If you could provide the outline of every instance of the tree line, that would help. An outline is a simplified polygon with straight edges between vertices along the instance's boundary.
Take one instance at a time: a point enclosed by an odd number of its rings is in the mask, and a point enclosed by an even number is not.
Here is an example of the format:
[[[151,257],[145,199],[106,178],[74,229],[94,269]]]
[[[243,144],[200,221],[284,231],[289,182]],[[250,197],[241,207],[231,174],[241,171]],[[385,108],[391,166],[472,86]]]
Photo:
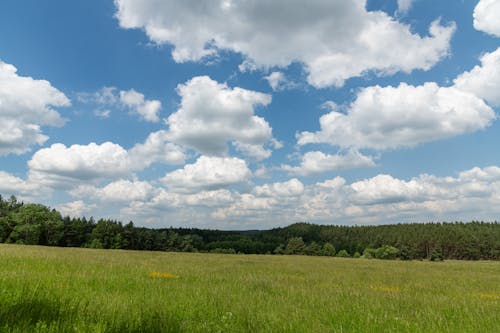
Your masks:
[[[0,194],[0,242],[22,244],[73,247],[162,251],[232,253],[257,254],[284,254],[394,259],[398,258],[403,260],[422,259],[439,260],[448,259],[471,260],[500,260],[500,224],[496,222],[415,223],[372,226],[342,226],[296,223],[287,227],[268,230],[230,231],[189,228],[168,228],[154,229],[135,226],[133,222],[123,223],[119,221],[107,219],[79,218],[64,217],[56,210],[40,204],[19,202],[16,197],[4,198]]]

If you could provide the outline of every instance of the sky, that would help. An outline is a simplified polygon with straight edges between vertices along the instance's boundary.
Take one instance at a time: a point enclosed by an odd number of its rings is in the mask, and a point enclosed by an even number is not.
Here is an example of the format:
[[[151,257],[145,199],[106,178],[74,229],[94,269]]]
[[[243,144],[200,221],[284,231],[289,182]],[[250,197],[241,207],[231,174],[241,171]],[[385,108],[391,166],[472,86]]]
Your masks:
[[[198,1],[140,0],[3,0],[0,6],[0,195],[14,195],[26,202],[38,202],[57,209],[64,215],[114,219],[148,227],[192,227],[226,229],[267,229],[302,221],[324,224],[357,225],[441,221],[499,220],[500,213],[500,125],[497,118],[500,107],[500,0],[460,1],[408,0],[286,0],[220,0]]]

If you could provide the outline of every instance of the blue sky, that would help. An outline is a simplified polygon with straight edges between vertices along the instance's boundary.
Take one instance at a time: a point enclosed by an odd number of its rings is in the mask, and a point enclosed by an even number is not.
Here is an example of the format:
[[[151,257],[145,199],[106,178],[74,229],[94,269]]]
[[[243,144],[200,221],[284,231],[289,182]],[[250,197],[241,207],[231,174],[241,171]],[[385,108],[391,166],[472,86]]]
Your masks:
[[[269,228],[301,221],[329,224],[372,224],[476,219],[497,220],[500,212],[500,169],[498,109],[500,100],[500,0],[463,1],[392,0],[380,1],[252,1],[222,0],[197,3],[160,0],[19,1],[7,0],[0,7],[0,193],[46,204],[68,215],[112,218],[152,227],[175,226],[239,229]]]

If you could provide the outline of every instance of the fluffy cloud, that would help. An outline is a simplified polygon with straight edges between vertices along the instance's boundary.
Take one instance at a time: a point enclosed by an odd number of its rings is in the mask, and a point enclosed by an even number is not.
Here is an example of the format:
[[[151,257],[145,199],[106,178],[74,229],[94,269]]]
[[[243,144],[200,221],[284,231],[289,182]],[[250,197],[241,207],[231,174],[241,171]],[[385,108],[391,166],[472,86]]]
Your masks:
[[[261,117],[254,115],[254,108],[259,105],[268,105],[271,101],[270,95],[239,88],[230,88],[226,85],[218,83],[206,76],[192,78],[186,83],[178,86],[177,91],[181,98],[180,107],[178,111],[170,115],[166,121],[169,128],[167,138],[171,141],[193,148],[205,155],[222,155],[227,152],[227,142],[232,142],[235,147],[247,156],[257,159],[270,157],[271,151],[263,146],[267,143],[273,144],[272,130],[268,123]]]
[[[482,31],[495,36],[500,37],[500,0],[480,0],[476,6],[473,13],[474,21],[474,28],[478,30]]]
[[[129,150],[129,155],[131,160],[132,168],[135,170],[140,170],[145,168],[154,163],[173,164],[181,164],[185,162],[186,155],[183,149],[177,145],[168,141],[168,135],[166,131],[161,130],[152,133],[149,135],[144,143],[137,144]]]
[[[56,206],[56,209],[60,212],[62,216],[79,217],[81,217],[90,212],[98,206],[94,204],[87,204],[80,200],[76,200],[78,201],[69,202]]]
[[[143,0],[115,0],[117,11],[116,15],[122,28],[142,28],[151,40],[159,44],[170,43],[173,47],[172,56],[176,62],[197,61],[204,57],[217,54],[221,48],[240,53],[246,58],[243,67],[254,68],[285,67],[294,62],[303,63],[308,75],[308,82],[317,87],[342,86],[346,79],[362,75],[369,70],[381,75],[400,71],[409,72],[415,69],[427,70],[448,54],[449,43],[455,29],[454,23],[445,27],[436,21],[429,27],[429,36],[422,37],[411,32],[410,27],[398,22],[382,12],[367,12],[364,0],[346,1],[311,1],[305,11],[303,2],[293,1],[210,1],[194,5],[190,2]]]
[[[351,149],[345,154],[338,154],[332,155],[317,151],[307,152],[302,156],[300,166],[281,165],[281,168],[290,173],[305,176],[313,174],[317,174],[330,171],[334,171],[343,169],[347,169],[369,167],[374,167],[375,163],[371,157],[363,155],[358,150]]]
[[[212,213],[212,217],[219,219],[224,219],[232,217],[237,217],[258,218],[263,216],[263,212],[267,212],[268,216],[273,216],[273,219],[277,214],[281,219],[286,215],[288,219],[294,219],[297,215],[293,213],[304,191],[304,185],[297,179],[294,178],[285,182],[278,182],[256,186],[251,193],[245,193],[240,195],[229,205],[220,208]]]
[[[85,104],[94,104],[98,107],[94,112],[95,115],[102,118],[108,118],[111,112],[110,108],[118,107],[121,108],[125,108],[138,115],[143,119],[150,122],[159,122],[160,119],[158,115],[161,108],[161,102],[157,100],[147,100],[143,94],[133,89],[126,91],[122,90],[118,91],[117,87],[104,87],[100,90],[93,93],[79,93],[77,97],[78,101]]]
[[[75,182],[92,181],[105,178],[113,178],[128,175],[130,171],[130,163],[127,151],[117,144],[106,142],[100,145],[93,143],[86,145],[74,145],[67,147],[63,144],[53,144],[51,147],[42,149],[36,152],[28,163],[30,170],[30,178],[38,182],[49,185],[60,186],[72,186]]]
[[[205,189],[215,189],[222,188],[241,183],[247,181],[251,174],[245,161],[234,157],[216,157],[200,156],[195,163],[185,165],[183,169],[176,170],[167,174],[162,180],[170,190],[180,192],[187,192]]]
[[[271,87],[274,91],[280,91],[293,88],[298,86],[298,84],[289,80],[285,75],[284,73],[277,71],[275,71],[264,77],[268,82]]]
[[[471,71],[465,72],[457,77],[454,81],[456,87],[462,90],[470,92],[479,97],[484,99],[493,105],[500,106],[500,48],[497,48],[494,52],[484,54],[480,59],[481,65],[475,66]],[[496,17],[500,17],[500,11]],[[499,3],[499,12],[500,10],[500,0]],[[500,19],[496,20],[500,22]]]
[[[22,199],[34,199],[42,197],[42,195],[47,194],[47,191],[44,191],[38,184],[30,182],[14,176],[4,171],[0,171],[0,194],[8,196],[11,195],[15,195]]]
[[[299,189],[291,196],[289,191],[277,191],[273,188],[288,187],[283,184],[299,182],[293,179],[289,182],[257,186],[251,193],[239,195],[230,205],[218,209],[211,215],[215,218],[223,220],[237,217],[243,221],[254,221],[265,227],[266,221],[273,220],[277,224],[286,225],[293,221],[304,221],[334,223],[380,223],[412,221],[426,221],[442,219],[468,219],[472,218],[491,219],[500,212],[498,204],[500,197],[500,168],[495,166],[484,168],[475,168],[459,173],[457,177],[440,177],[424,174],[409,180],[403,180],[387,175],[381,175],[349,184],[343,178],[338,177],[322,182],[305,186],[291,186]]]
[[[216,171],[204,176],[200,166],[210,164],[202,161],[167,175],[169,183],[166,188],[154,187],[150,183],[136,180],[120,180],[99,188],[91,186],[82,186],[71,192],[75,197],[90,198],[104,203],[120,210],[121,219],[139,218],[143,222],[162,226],[174,220],[176,225],[217,227],[228,228],[237,219],[239,228],[265,228],[270,226],[283,225],[298,221],[308,221],[318,223],[387,223],[466,219],[491,219],[500,213],[500,167],[473,168],[459,173],[455,176],[440,177],[424,174],[408,179],[401,179],[385,174],[349,183],[345,179],[338,177],[307,185],[295,178],[285,181],[259,185],[250,189],[231,186],[247,176],[231,174],[228,165],[220,166],[229,161],[219,162]]]
[[[106,142],[101,144],[91,143],[87,145],[73,145],[68,147],[63,144],[54,144],[50,147],[42,149],[36,152],[28,163],[30,172],[29,177],[31,181],[52,187],[61,188],[70,188],[84,182],[96,182],[107,179],[115,179],[130,176],[132,172],[142,170],[154,163],[177,164],[184,162],[185,155],[181,148],[174,144],[167,142],[163,131],[157,131],[150,134],[144,143],[138,144],[127,151],[119,145],[111,142]]]
[[[160,101],[156,100],[145,100],[144,95],[132,89],[127,91],[120,91],[120,102],[124,105],[138,114],[145,120],[151,122],[159,122],[159,118],[158,114],[161,107]]]
[[[398,9],[398,13],[402,14],[406,14],[411,8],[413,4],[414,0],[397,0]]]
[[[469,132],[477,131],[486,127],[496,118],[494,111],[479,98],[472,94],[453,87],[440,87],[435,83],[429,82],[419,86],[414,86],[403,83],[396,87],[386,87],[374,86],[365,88],[359,91],[354,102],[349,107],[346,114],[336,111],[323,115],[320,119],[321,130],[317,132],[302,132],[297,135],[299,145],[325,142],[345,148],[349,147],[381,149],[391,149],[414,146],[420,143],[443,139]]]
[[[29,151],[31,146],[36,145],[42,145],[48,138],[41,130],[41,126],[62,126],[64,122],[59,113],[51,107],[61,107],[70,105],[69,99],[61,92],[52,86],[48,81],[42,80],[36,80],[30,77],[19,76],[15,67],[0,60],[0,155],[4,155],[12,153],[17,154],[21,154]]]
[[[294,178],[288,181],[284,182],[278,182],[255,187],[252,192],[254,194],[257,196],[266,197],[278,196],[283,197],[294,197],[302,194],[304,190],[304,186],[298,179]]]
[[[147,200],[155,194],[156,190],[152,185],[147,182],[136,180],[132,181],[122,179],[108,184],[100,189],[93,186],[86,185],[82,185],[70,192],[72,196],[79,197],[88,197],[96,200],[108,202],[121,202],[142,201]]]
[[[226,189],[208,190],[204,190],[194,193],[177,193],[166,191],[165,189],[161,189],[159,193],[146,204],[146,207],[160,209],[195,207],[220,207],[228,204],[234,201],[235,194]]]

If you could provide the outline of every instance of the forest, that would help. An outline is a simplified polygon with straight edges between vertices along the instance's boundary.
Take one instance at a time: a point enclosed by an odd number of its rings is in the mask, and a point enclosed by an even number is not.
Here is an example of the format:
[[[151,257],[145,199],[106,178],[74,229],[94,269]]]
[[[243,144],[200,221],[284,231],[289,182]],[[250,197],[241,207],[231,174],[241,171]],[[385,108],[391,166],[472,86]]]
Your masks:
[[[353,226],[321,225],[306,223],[295,223],[286,227],[267,230],[230,231],[184,228],[168,228],[154,229],[135,226],[132,221],[125,224],[119,221],[104,219],[64,217],[56,210],[40,204],[19,202],[15,196],[5,198],[0,195],[0,243],[8,243],[51,246],[182,252],[202,252],[223,253],[332,256],[342,257],[413,260],[427,259],[435,261],[448,259],[467,260],[500,260],[500,224],[496,222],[411,223],[373,226]]]

